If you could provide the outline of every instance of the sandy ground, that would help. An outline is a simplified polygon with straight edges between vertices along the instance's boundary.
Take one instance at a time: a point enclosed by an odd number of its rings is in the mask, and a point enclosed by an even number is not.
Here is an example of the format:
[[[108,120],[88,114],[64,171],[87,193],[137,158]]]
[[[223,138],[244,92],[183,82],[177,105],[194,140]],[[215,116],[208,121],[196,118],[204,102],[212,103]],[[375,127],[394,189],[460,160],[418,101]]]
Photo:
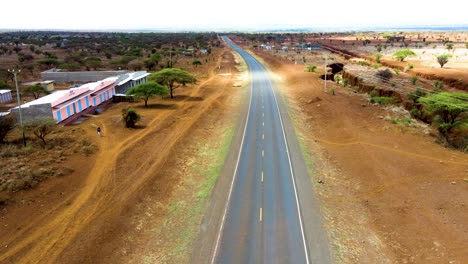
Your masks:
[[[238,82],[234,59],[230,51],[218,50],[218,62],[198,68],[198,84],[177,89],[175,99],[151,99],[149,108],[144,108],[142,103],[122,103],[111,107],[101,114],[76,126],[98,146],[99,150],[91,160],[77,156],[66,162],[75,169],[74,177],[54,178],[40,184],[38,188],[16,195],[17,199],[36,201],[32,203],[14,203],[1,209],[1,238],[0,263],[141,263],[145,262],[178,263],[188,258],[193,235],[199,222],[206,195],[210,193],[213,179],[208,179],[206,171],[218,169],[211,164],[222,163],[222,159],[211,163],[210,158],[219,158],[224,156],[212,152],[224,146],[229,140],[230,131],[235,123],[237,110],[243,89],[232,85]],[[137,129],[125,129],[120,121],[121,109],[129,106],[135,107],[143,117]],[[104,137],[98,138],[95,132],[96,126],[101,126]]]
[[[304,72],[304,66],[278,59],[266,52],[256,51],[273,72],[279,86],[288,102],[311,171],[314,187],[318,192],[337,263],[468,263],[467,213],[468,189],[468,157],[461,152],[445,148],[435,142],[435,138],[422,129],[389,123],[388,118],[399,115],[368,103],[367,96],[356,94],[342,87],[337,87],[335,96],[324,92],[323,83],[318,74]]]

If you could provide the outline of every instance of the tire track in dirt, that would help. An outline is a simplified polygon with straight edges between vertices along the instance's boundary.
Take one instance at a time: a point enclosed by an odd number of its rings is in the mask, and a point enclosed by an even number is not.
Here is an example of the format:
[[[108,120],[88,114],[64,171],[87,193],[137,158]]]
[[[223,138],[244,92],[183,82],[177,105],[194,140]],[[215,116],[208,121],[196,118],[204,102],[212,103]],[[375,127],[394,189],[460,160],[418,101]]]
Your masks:
[[[126,140],[121,141],[112,137],[112,135],[102,137],[97,162],[85,182],[83,189],[73,200],[72,204],[63,209],[65,201],[58,205],[39,221],[44,225],[34,230],[34,226],[38,226],[37,222],[31,225],[7,243],[12,246],[0,258],[1,262],[17,258],[20,253],[25,253],[21,258],[21,262],[28,263],[36,263],[47,259],[47,262],[54,262],[74,239],[78,233],[92,221],[100,216],[119,210],[118,206],[125,202],[128,198],[135,194],[154,173],[158,167],[165,162],[172,148],[183,136],[187,134],[200,117],[223,95],[222,91],[208,94],[205,100],[198,102],[189,102],[191,97],[202,94],[201,90],[214,80],[217,71],[214,67],[209,74],[209,78],[193,88],[190,96],[182,100],[183,107],[174,111],[172,115],[165,115],[161,114],[150,122],[147,127]],[[126,180],[117,181],[117,177],[122,175],[116,171],[118,162],[134,147],[143,144],[149,148],[152,136],[162,130],[177,132],[173,133],[166,133],[165,142],[150,154],[141,159],[147,166],[141,166],[130,174],[125,174]],[[191,116],[180,122],[169,120],[179,115],[184,116]],[[104,122],[100,125],[104,131],[110,131]],[[222,55],[218,59],[218,65],[221,65]],[[109,206],[109,201],[113,201],[113,205]],[[198,111],[195,115],[191,115],[194,111]]]

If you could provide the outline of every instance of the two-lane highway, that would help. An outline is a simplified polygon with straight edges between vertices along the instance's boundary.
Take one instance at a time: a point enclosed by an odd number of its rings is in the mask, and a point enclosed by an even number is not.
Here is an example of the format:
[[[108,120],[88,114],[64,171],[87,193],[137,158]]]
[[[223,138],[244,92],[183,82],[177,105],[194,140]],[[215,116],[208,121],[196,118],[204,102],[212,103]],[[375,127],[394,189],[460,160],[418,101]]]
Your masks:
[[[244,58],[249,67],[252,87],[250,104],[238,159],[221,223],[212,257],[212,263],[310,263],[307,239],[304,230],[304,226],[294,173],[283,124],[273,86],[268,74],[263,65],[252,56],[235,45],[227,38],[223,39]]]

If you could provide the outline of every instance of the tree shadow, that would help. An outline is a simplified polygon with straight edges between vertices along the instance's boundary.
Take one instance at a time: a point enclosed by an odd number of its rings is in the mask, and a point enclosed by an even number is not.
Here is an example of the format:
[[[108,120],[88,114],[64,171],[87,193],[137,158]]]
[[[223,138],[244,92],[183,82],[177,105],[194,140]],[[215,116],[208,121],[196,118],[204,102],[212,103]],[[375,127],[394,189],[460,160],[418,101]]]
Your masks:
[[[143,109],[162,109],[171,110],[175,110],[179,107],[175,104],[157,104],[159,103],[153,104],[149,103],[147,107],[143,104],[135,106],[134,108]]]
[[[169,100],[178,101],[203,101],[204,99],[204,98],[196,96],[182,95],[177,95],[172,99]]]

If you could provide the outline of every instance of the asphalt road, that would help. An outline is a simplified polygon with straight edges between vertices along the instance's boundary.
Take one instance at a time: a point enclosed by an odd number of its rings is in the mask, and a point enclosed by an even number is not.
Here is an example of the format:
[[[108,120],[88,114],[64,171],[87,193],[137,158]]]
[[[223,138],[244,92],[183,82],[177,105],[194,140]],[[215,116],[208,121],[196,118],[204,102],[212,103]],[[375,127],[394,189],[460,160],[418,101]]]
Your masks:
[[[307,193],[311,188],[303,159],[297,146],[293,149],[301,158],[291,158],[290,150],[283,121],[274,86],[264,66],[249,54],[235,45],[229,39],[224,38],[227,43],[243,57],[249,66],[252,87],[251,98],[239,154],[227,200],[225,209],[221,218],[211,259],[212,263],[330,263],[328,247],[325,236],[320,223],[308,223],[314,220],[313,214],[319,214],[313,199],[310,194],[299,196],[296,171],[300,171],[301,177],[300,184],[309,185],[300,187]],[[304,217],[301,208],[301,203],[306,203],[308,216]],[[318,252],[319,257],[309,255],[312,247],[312,253]],[[308,219],[306,224],[303,219]],[[292,127],[290,123],[286,124]]]

